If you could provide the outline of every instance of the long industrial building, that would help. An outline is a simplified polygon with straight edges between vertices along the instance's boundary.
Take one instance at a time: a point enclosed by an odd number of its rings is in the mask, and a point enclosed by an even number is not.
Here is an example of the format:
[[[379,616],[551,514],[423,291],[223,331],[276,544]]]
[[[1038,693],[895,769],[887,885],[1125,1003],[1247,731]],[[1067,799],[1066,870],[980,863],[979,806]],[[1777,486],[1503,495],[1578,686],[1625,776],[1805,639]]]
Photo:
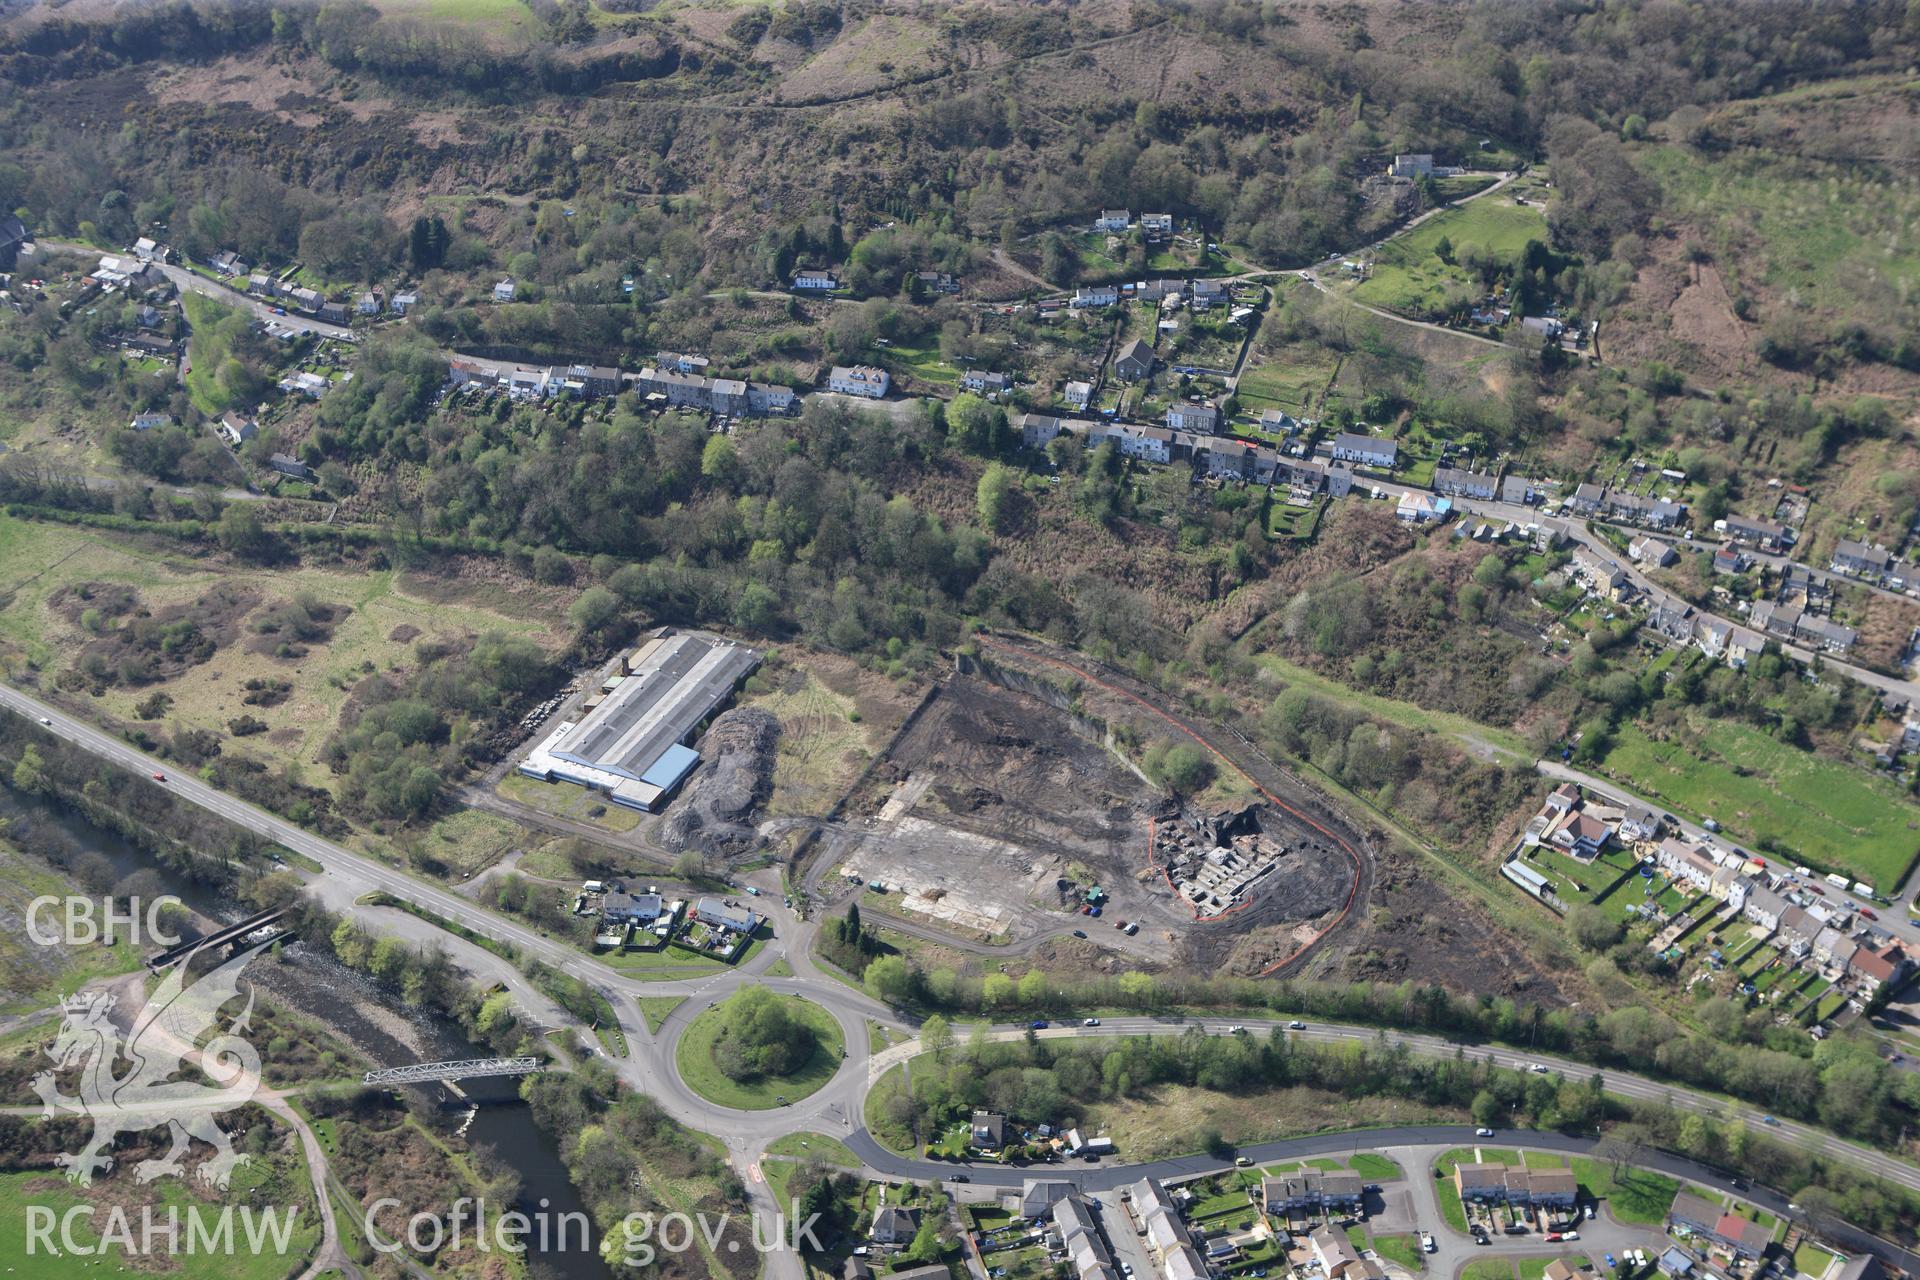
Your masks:
[[[701,726],[726,703],[762,660],[760,652],[708,634],[658,634],[624,661],[624,673],[609,680],[610,688],[576,721],[563,721],[518,766],[519,773],[546,781],[566,781],[603,791],[617,804],[649,812],[657,811],[694,770],[700,758],[690,745]]]

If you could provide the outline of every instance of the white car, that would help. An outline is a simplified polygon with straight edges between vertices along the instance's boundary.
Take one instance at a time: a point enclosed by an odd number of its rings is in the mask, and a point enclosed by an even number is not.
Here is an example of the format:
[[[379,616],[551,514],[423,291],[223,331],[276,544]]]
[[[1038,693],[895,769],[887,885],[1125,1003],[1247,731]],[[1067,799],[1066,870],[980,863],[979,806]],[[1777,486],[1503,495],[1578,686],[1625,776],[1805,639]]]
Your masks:
[[[1437,1246],[1434,1239],[1430,1233],[1423,1233],[1421,1238],[1422,1248],[1424,1252],[1431,1254],[1437,1252]]]
[[[53,724],[49,717],[43,716],[38,718],[38,722],[40,725],[49,727]]]
[[[1226,1028],[1226,1034],[1233,1035],[1242,1034],[1246,1032],[1245,1026],[1236,1024]]]
[[[1306,1029],[1306,1025],[1303,1021],[1297,1020],[1293,1020],[1288,1023],[1289,1030],[1302,1030]]]
[[[1494,1129],[1487,1127],[1480,1127],[1475,1130],[1475,1137],[1494,1137]]]
[[[1529,1068],[1531,1072],[1539,1074],[1546,1074],[1549,1069],[1546,1065],[1539,1063],[1532,1063]]]
[[[1094,1017],[1090,1017],[1083,1020],[1082,1026],[1090,1028],[1101,1026],[1100,1019]]]

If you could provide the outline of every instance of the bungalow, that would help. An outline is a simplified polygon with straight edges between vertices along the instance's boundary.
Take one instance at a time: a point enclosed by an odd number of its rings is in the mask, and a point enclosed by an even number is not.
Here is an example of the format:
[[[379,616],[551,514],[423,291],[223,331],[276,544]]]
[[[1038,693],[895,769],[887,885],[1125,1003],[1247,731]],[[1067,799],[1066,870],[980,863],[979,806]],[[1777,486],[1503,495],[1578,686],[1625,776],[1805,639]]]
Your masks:
[[[1173,229],[1173,216],[1169,213],[1143,213],[1139,220],[1142,231],[1150,236],[1163,237],[1171,234]]]
[[[1501,481],[1500,500],[1506,503],[1518,505],[1528,505],[1539,499],[1539,493],[1530,479],[1516,475],[1508,475]]]
[[[287,378],[283,379],[277,384],[283,391],[303,394],[315,399],[322,397],[330,388],[331,384],[327,378],[309,371],[300,371]]]
[[[1737,575],[1744,573],[1750,564],[1748,557],[1736,547],[1728,545],[1720,547],[1715,551],[1712,562],[1713,571],[1720,574]]]
[[[881,399],[886,395],[890,382],[889,374],[884,370],[870,366],[834,366],[829,375],[829,390],[836,393],[872,399]]]
[[[1440,467],[1435,469],[1432,487],[1436,493],[1493,501],[1498,492],[1498,479],[1495,475],[1450,467]]]
[[[311,469],[303,462],[293,456],[276,451],[269,457],[269,467],[276,472],[298,480],[309,480],[312,476]]]
[[[1069,408],[1079,411],[1085,411],[1089,405],[1093,392],[1092,384],[1084,381],[1068,381],[1063,388],[1062,399]]]
[[[1212,435],[1219,431],[1222,420],[1220,409],[1210,404],[1194,404],[1177,401],[1168,408],[1165,421],[1168,428],[1175,430],[1188,431],[1203,435]]]
[[[1420,524],[1443,521],[1451,514],[1451,498],[1437,497],[1414,490],[1408,490],[1402,494],[1396,508],[1396,517],[1406,523]]]
[[[154,412],[135,414],[130,423],[130,429],[141,432],[172,425],[175,420],[171,414]]]
[[[1278,408],[1267,408],[1262,411],[1259,420],[1260,429],[1269,434],[1291,437],[1299,432],[1303,425],[1300,420]]]
[[[1011,389],[1012,379],[1006,373],[971,370],[962,376],[962,387],[966,390],[989,394],[1001,394]]]
[[[1096,230],[1119,233],[1127,231],[1132,221],[1130,211],[1125,209],[1103,210],[1094,224]]]
[[[1343,431],[1336,436],[1332,446],[1332,458],[1337,461],[1347,461],[1371,466],[1385,470],[1392,470],[1397,460],[1397,446],[1395,442]]]
[[[1135,382],[1143,380],[1151,374],[1155,361],[1154,352],[1143,339],[1135,338],[1122,347],[1115,361],[1115,371],[1117,376],[1126,381]]]
[[[1433,175],[1435,170],[1433,155],[1426,153],[1416,154],[1396,154],[1389,171],[1393,177],[1414,178]]]
[[[510,302],[514,300],[517,292],[517,285],[514,279],[510,276],[499,281],[494,285],[492,293],[493,300],[498,303]]]
[[[230,445],[236,447],[255,437],[258,432],[257,423],[251,419],[230,410],[223,414],[218,429],[220,436]]]
[[[1076,291],[1071,300],[1071,306],[1077,309],[1110,306],[1119,302],[1119,293],[1117,287],[1112,285],[1083,286]]]
[[[1729,540],[1744,544],[1756,545],[1765,550],[1772,551],[1790,543],[1792,539],[1791,531],[1784,525],[1768,520],[1739,516],[1730,514],[1724,519],[1725,533]]]
[[[758,916],[746,908],[730,906],[722,899],[707,896],[696,900],[694,915],[696,919],[712,928],[721,929],[749,936],[756,930],[761,922]]]
[[[970,1124],[970,1138],[973,1146],[982,1150],[999,1150],[1004,1144],[1006,1118],[1003,1114],[979,1110],[972,1112]]]
[[[602,898],[602,917],[609,922],[650,925],[659,919],[665,910],[663,900],[659,894],[651,893],[634,895],[623,892],[609,892]]]
[[[1892,566],[1893,560],[1891,553],[1883,546],[1851,540],[1841,540],[1833,553],[1830,566],[1833,572],[1877,582],[1884,578]]]
[[[1666,567],[1676,562],[1678,557],[1671,545],[1649,535],[1643,535],[1629,543],[1628,554],[1635,561],[1651,564],[1657,567]]]
[[[818,269],[802,269],[793,274],[791,284],[792,290],[804,292],[830,292],[838,288],[837,278],[831,271]]]
[[[1559,339],[1565,327],[1562,321],[1557,318],[1544,316],[1523,317],[1521,324],[1521,331],[1549,342]]]
[[[389,309],[397,315],[404,316],[418,303],[418,295],[411,291],[397,292],[389,301]]]

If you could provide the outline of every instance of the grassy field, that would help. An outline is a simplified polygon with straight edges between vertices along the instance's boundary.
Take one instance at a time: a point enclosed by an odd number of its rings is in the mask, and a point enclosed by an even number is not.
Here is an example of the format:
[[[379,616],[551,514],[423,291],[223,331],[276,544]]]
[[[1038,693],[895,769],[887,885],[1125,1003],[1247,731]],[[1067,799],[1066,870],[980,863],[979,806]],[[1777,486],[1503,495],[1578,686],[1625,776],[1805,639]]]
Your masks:
[[[135,1184],[130,1163],[82,1190],[55,1173],[33,1171],[0,1173],[0,1256],[18,1260],[22,1274],[41,1280],[76,1280],[109,1272],[134,1276],[165,1275],[171,1280],[278,1280],[294,1273],[319,1241],[319,1226],[303,1163],[290,1149],[276,1146],[275,1150],[235,1169],[229,1191],[204,1198],[182,1178],[162,1178],[143,1188]],[[246,1233],[247,1217],[236,1207],[232,1219],[234,1247],[190,1251],[186,1246],[188,1223],[197,1216],[204,1230],[217,1230],[223,1207],[244,1205],[252,1207],[258,1229],[265,1226],[258,1216],[269,1210],[283,1215],[298,1206],[284,1251],[278,1250],[276,1237],[267,1233],[256,1251]],[[111,1208],[125,1209],[135,1242],[139,1242],[142,1206],[150,1206],[155,1224],[164,1223],[169,1208],[179,1213],[180,1248],[170,1252],[163,1234],[150,1254],[129,1253],[116,1245],[100,1246],[101,1235]],[[59,1219],[70,1209],[91,1205],[94,1216],[72,1220],[71,1235],[89,1249],[103,1249],[99,1258],[64,1252],[55,1257],[39,1246],[28,1260],[27,1206],[49,1208],[56,1217],[54,1241],[60,1241]]]
[[[1454,738],[1484,751],[1488,746],[1522,760],[1533,758],[1521,736],[1505,729],[1484,725],[1460,715],[1423,709],[1415,704],[1361,692],[1270,652],[1255,655],[1263,673],[1275,680],[1360,709],[1392,723],[1405,723]]]
[[[844,1037],[836,1019],[824,1008],[796,997],[789,1000],[792,1012],[814,1030],[818,1042],[814,1054],[802,1068],[789,1076],[763,1078],[749,1082],[735,1081],[720,1071],[713,1058],[713,1047],[725,1024],[724,1007],[704,1011],[682,1036],[676,1055],[681,1077],[697,1094],[720,1105],[745,1110],[767,1110],[779,1106],[781,1096],[790,1102],[809,1096],[825,1085],[837,1071],[844,1056]]]
[[[0,934],[0,1014],[21,1014],[51,1007],[90,980],[137,971],[144,961],[144,949],[134,945],[124,928],[112,944],[39,946],[27,936],[24,925],[31,901],[42,896],[60,897],[80,891],[75,881],[0,839],[0,913],[17,925]],[[59,929],[59,924],[43,915],[37,918],[42,929]]]
[[[1404,1177],[1403,1171],[1397,1163],[1387,1157],[1372,1153],[1356,1153],[1347,1161],[1348,1167],[1369,1181],[1383,1181]]]
[[[631,831],[645,815],[624,806],[609,803],[603,795],[584,787],[564,782],[546,782],[509,772],[494,789],[501,796],[551,815],[600,826],[611,832]]]
[[[1335,374],[1338,362],[1337,354],[1322,345],[1311,343],[1291,343],[1272,351],[1251,356],[1236,387],[1236,394],[1244,406],[1256,412],[1269,407],[1280,408],[1296,415],[1309,414],[1320,401]]]
[[[1638,727],[1624,727],[1605,761],[1605,771],[1639,794],[1686,817],[1716,819],[1732,839],[1822,868],[1845,871],[1885,892],[1894,889],[1920,849],[1920,809],[1893,784],[1848,765],[1814,756],[1739,724],[1723,720],[1697,723],[1686,741],[1656,742]]]
[[[1443,237],[1451,243],[1456,261],[1470,245],[1503,257],[1516,256],[1530,240],[1547,240],[1545,210],[1536,203],[1516,206],[1507,192],[1494,193],[1442,213],[1386,244],[1377,256],[1371,276],[1353,289],[1353,296],[1364,303],[1396,311],[1424,314],[1436,307],[1451,288],[1478,284],[1463,268],[1442,261],[1435,251]]]
[[[1574,1157],[1570,1162],[1581,1187],[1594,1197],[1607,1199],[1612,1214],[1622,1222],[1647,1225],[1660,1224],[1679,1189],[1679,1183],[1673,1179],[1647,1170],[1630,1169],[1616,1180],[1609,1164],[1584,1157]]]
[[[647,1024],[649,1031],[657,1034],[667,1018],[676,1008],[685,1003],[687,997],[639,997],[637,1001]]]
[[[523,847],[532,838],[545,844],[545,838],[536,836],[510,820],[476,810],[464,810],[435,824],[426,838],[426,851],[461,876],[470,876],[493,863],[516,847]]]
[[[1707,239],[1718,260],[1782,294],[1790,290],[1814,305],[1845,309],[1864,280],[1885,281],[1896,289],[1909,290],[1920,283],[1920,246],[1910,232],[1920,217],[1920,189],[1912,182],[1889,182],[1885,175],[1743,147],[1721,157],[1682,146],[1651,146],[1638,151],[1634,160],[1663,189],[1662,207]]]
[[[241,635],[209,660],[169,680],[135,688],[113,685],[98,700],[105,713],[132,721],[135,704],[157,689],[173,697],[167,726],[204,728],[226,737],[228,721],[248,713],[268,726],[254,741],[280,761],[296,765],[311,785],[328,786],[333,775],[319,757],[350,691],[368,673],[412,666],[415,638],[496,631],[526,636],[552,649],[564,643],[564,635],[529,602],[527,615],[517,616],[481,606],[436,599],[395,570],[338,572],[319,568],[222,571],[133,542],[82,529],[0,517],[0,598],[12,597],[0,612],[0,647],[46,669],[63,669],[91,636],[46,603],[61,587],[97,581],[134,587],[147,608],[192,604],[218,584],[256,593],[261,603],[238,623]],[[339,607],[329,639],[308,642],[303,656],[280,658],[256,643],[249,621],[302,593]],[[288,682],[289,694],[272,707],[245,705],[243,682],[255,677]]]
[[[783,1135],[767,1146],[767,1154],[789,1157],[798,1160],[814,1158],[835,1166],[856,1169],[861,1166],[861,1160],[840,1141],[829,1136],[809,1131],[800,1131]]]
[[[1409,1271],[1416,1272],[1424,1270],[1425,1256],[1416,1237],[1410,1234],[1375,1235],[1372,1239],[1372,1247],[1380,1257],[1398,1264]]]
[[[774,714],[782,726],[776,754],[773,791],[766,809],[771,814],[824,813],[864,766],[875,748],[875,728],[861,717],[854,698],[830,688],[814,671],[802,670],[788,677],[776,690],[743,697],[742,705],[758,707]]]

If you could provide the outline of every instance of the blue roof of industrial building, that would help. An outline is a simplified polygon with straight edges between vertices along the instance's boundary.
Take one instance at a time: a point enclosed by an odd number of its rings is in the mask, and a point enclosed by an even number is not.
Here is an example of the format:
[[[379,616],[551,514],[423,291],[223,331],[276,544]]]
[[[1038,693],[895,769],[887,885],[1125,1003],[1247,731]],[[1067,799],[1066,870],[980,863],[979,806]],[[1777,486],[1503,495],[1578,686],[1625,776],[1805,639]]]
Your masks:
[[[643,783],[669,791],[678,785],[697,764],[700,758],[697,751],[678,743],[670,745],[646,770],[640,779]]]

